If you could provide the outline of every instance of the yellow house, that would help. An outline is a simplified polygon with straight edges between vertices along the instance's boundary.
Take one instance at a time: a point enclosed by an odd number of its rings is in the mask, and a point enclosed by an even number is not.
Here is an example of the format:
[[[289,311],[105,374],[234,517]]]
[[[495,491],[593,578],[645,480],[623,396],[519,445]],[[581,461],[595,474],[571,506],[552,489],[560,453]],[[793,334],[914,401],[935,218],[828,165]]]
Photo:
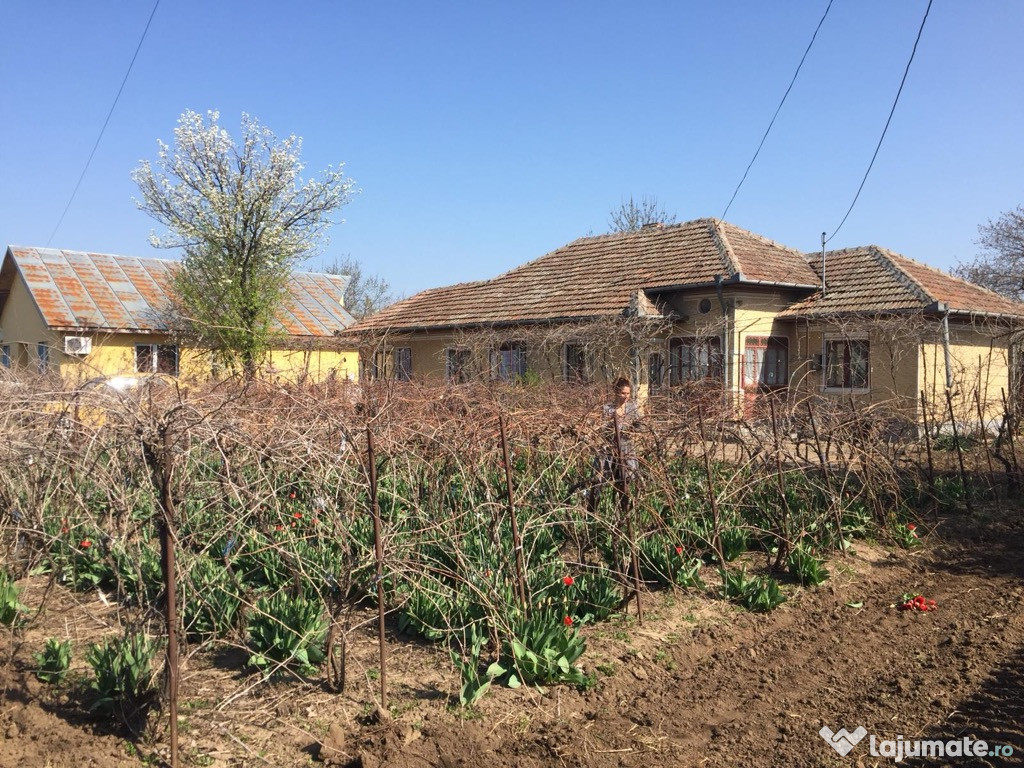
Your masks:
[[[695,382],[730,410],[756,411],[770,393],[791,403],[811,394],[843,404],[890,405],[901,417],[919,421],[921,392],[939,413],[947,388],[956,395],[961,418],[977,422],[978,402],[985,422],[998,420],[1004,412],[1003,391],[1012,405],[1019,382],[1014,333],[1024,322],[1024,305],[876,246],[817,254],[805,254],[720,220],[704,219],[671,226],[651,225],[639,231],[582,238],[493,279],[423,291],[351,326],[349,334],[363,345],[364,372],[389,377],[460,381],[477,375],[494,379],[537,378],[576,382],[629,376],[639,396],[692,390]]]
[[[169,306],[169,279],[178,261],[51,249],[9,246],[0,267],[0,367],[56,375],[72,385],[96,378],[158,373],[200,380],[212,374],[209,351],[179,345],[167,324],[165,308]],[[294,272],[277,318],[277,333],[264,373],[286,380],[322,380],[330,376],[351,379],[358,373],[358,353],[342,344],[338,335],[354,321],[344,306],[345,276]]]

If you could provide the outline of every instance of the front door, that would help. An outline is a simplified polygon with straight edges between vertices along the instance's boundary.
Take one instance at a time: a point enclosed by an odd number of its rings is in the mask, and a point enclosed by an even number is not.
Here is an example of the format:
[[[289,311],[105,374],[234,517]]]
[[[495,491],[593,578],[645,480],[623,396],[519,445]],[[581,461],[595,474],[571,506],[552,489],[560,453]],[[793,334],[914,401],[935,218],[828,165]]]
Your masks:
[[[788,340],[783,337],[761,336],[747,336],[745,341],[743,367],[744,415],[748,418],[764,418],[769,416],[767,402],[763,400],[763,396],[769,394],[778,394],[786,388],[788,381]]]

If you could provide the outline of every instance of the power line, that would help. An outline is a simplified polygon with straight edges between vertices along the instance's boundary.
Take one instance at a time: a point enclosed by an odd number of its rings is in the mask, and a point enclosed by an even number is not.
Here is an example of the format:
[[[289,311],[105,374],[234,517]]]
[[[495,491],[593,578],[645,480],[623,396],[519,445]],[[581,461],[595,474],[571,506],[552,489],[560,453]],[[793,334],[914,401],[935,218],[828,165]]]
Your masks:
[[[825,240],[826,244],[832,240],[842,227],[853,209],[861,193],[882,145],[903,89],[920,40],[932,5],[932,0],[929,0],[909,59],[906,66],[900,85],[888,117],[871,160],[850,206],[840,223],[829,237]]]
[[[103,136],[137,58],[159,5],[160,0],[156,0],[154,6],[130,63],[93,147],[68,201],[58,221],[46,243],[46,248],[50,245],[59,229],[75,198]]]
[[[783,106],[815,41],[816,37],[828,14],[834,0],[830,0],[797,67],[792,79],[781,100],[755,152],[723,213],[720,219],[724,219],[758,156]]]

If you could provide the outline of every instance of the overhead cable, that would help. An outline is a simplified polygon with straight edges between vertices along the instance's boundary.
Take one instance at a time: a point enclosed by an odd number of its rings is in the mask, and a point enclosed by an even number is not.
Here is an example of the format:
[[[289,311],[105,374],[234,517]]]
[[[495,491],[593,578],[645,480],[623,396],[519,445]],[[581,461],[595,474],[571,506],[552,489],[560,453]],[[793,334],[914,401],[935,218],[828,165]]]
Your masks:
[[[90,154],[67,203],[58,221],[46,243],[46,248],[50,245],[57,233],[74,200],[96,152],[137,58],[161,0],[156,0],[154,6],[130,63]]]

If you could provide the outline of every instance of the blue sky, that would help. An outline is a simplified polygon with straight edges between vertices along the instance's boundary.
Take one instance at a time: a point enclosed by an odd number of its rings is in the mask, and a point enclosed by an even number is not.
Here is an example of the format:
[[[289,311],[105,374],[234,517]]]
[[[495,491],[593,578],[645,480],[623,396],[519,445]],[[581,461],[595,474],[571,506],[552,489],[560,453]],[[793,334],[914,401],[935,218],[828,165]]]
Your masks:
[[[629,196],[653,195],[681,221],[722,214],[827,5],[827,0],[644,2],[211,2],[163,0],[77,198],[51,244],[55,247],[137,255],[166,255],[147,244],[154,222],[134,207],[130,173],[142,159],[155,159],[158,138],[168,142],[183,110],[220,110],[222,125],[236,132],[244,110],[281,135],[300,134],[308,174],[342,161],[362,192],[343,210],[324,253],[306,264],[312,270],[348,253],[406,295],[436,285],[489,277],[587,234],[606,231],[609,211]],[[875,243],[945,269],[974,255],[978,224],[1024,202],[1024,45],[1024,4],[1013,0],[935,0],[893,123],[858,204],[829,248]],[[788,101],[727,218],[741,226],[793,247],[813,251],[837,227],[857,190],[896,93],[928,0],[835,0]],[[0,5],[0,244],[46,245],[88,156],[152,10],[151,1],[9,0]]]

